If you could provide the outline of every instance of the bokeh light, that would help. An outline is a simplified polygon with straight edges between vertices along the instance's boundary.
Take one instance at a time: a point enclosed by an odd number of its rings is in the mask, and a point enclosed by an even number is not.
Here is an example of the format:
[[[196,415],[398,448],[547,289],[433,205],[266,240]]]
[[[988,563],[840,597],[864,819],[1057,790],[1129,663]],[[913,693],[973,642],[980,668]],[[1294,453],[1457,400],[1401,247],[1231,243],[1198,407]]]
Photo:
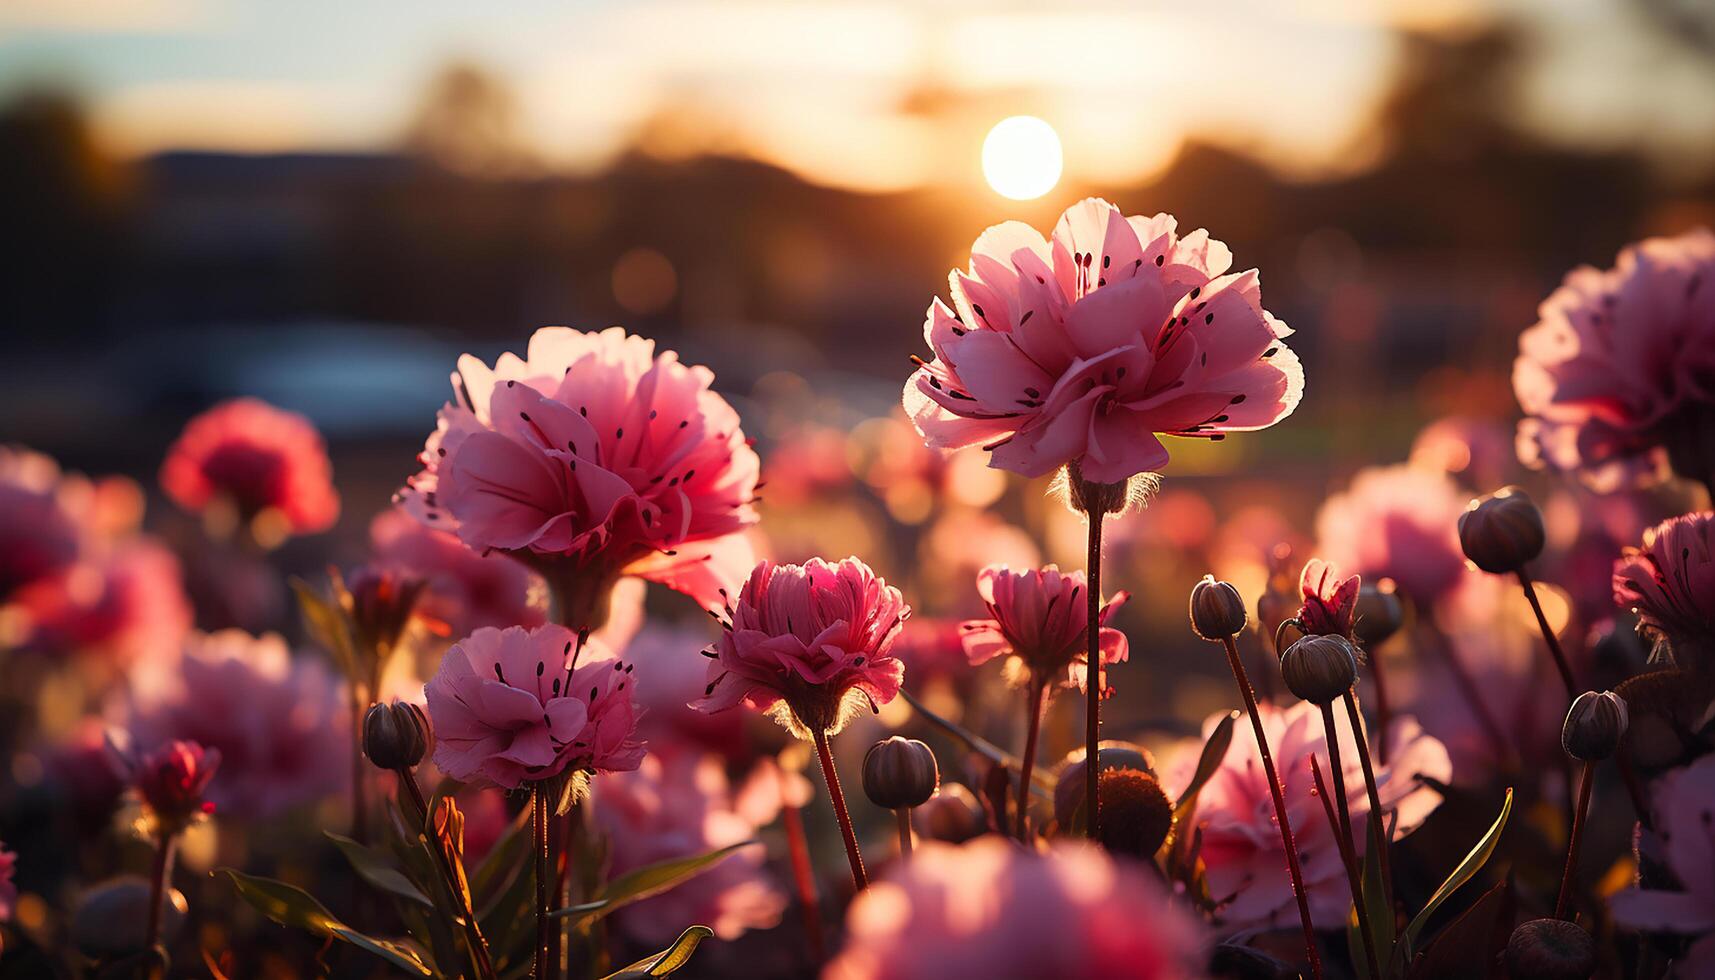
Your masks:
[[[1047,122],[1032,116],[1014,116],[1002,120],[991,129],[984,141],[982,152],[983,173],[991,188],[1004,197],[1015,200],[1030,200],[1043,196],[1055,187],[1062,175],[1063,159],[1060,137]]]

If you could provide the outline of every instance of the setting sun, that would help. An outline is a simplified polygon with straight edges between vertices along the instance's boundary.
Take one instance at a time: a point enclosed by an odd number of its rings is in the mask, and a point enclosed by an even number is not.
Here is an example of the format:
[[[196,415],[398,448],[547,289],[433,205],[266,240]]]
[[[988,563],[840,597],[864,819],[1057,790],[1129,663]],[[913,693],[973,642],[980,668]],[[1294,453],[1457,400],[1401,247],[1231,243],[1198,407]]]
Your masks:
[[[1040,197],[1053,189],[1060,179],[1063,164],[1061,144],[1056,131],[1044,120],[1031,116],[1014,116],[1000,121],[990,131],[984,141],[982,152],[982,169],[988,184],[999,194],[1012,200],[1028,200]]]

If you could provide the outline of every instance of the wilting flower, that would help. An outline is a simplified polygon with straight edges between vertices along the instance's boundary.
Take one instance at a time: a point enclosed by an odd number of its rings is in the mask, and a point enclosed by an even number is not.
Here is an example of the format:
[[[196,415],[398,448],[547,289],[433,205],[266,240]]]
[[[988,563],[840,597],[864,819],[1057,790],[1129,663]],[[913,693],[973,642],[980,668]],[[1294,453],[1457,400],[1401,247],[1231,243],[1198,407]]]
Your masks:
[[[1663,775],[1652,784],[1652,809],[1656,824],[1640,844],[1647,857],[1664,865],[1680,887],[1676,890],[1640,887],[1617,893],[1608,900],[1615,921],[1628,928],[1651,933],[1670,933],[1697,938],[1682,958],[1685,964],[1707,964],[1715,962],[1715,879],[1709,872],[1715,848],[1715,827],[1709,816],[1715,812],[1715,757],[1706,756],[1688,766]]]
[[[1587,266],[1574,269],[1539,308],[1539,322],[1522,334],[1512,376],[1515,393],[1527,416],[1518,431],[1518,453],[1527,464],[1577,472],[1596,489],[1606,491],[1662,477],[1671,464],[1683,476],[1707,481],[1715,471],[1715,449],[1707,434],[1715,419],[1715,233],[1703,228],[1674,238],[1652,238],[1623,249],[1613,269],[1600,270]]]
[[[823,973],[824,980],[936,980],[950,976],[989,977],[1102,977],[1117,980],[1163,980],[1201,976],[1202,926],[1169,901],[1161,885],[1133,864],[1116,862],[1091,845],[1061,842],[1045,855],[1027,851],[992,835],[957,846],[928,842],[855,900],[848,912],[846,946]]]
[[[1295,618],[1305,633],[1315,635],[1337,635],[1352,639],[1361,579],[1357,574],[1342,579],[1329,562],[1312,558],[1305,565],[1299,582],[1303,602]]]
[[[1636,610],[1643,625],[1668,639],[1676,662],[1687,667],[1705,667],[1715,664],[1715,512],[1698,512],[1672,518],[1645,532],[1643,549],[1629,548],[1615,564],[1613,577],[1614,599],[1618,605]]]
[[[143,747],[178,740],[193,741],[219,753],[221,765],[206,794],[221,812],[246,817],[272,817],[294,806],[313,803],[345,788],[343,761],[350,758],[352,731],[341,686],[322,659],[291,656],[283,639],[271,633],[258,638],[237,629],[208,634],[192,633],[185,641],[182,657],[175,662],[153,664],[134,675],[130,704],[132,741]]]
[[[607,835],[611,849],[610,875],[621,875],[653,863],[696,856],[715,849],[754,840],[760,828],[773,820],[779,808],[779,795],[757,800],[751,787],[733,788],[719,759],[683,744],[653,747],[636,770],[603,776],[593,804],[595,821]],[[771,928],[778,923],[786,904],[786,895],[766,867],[766,852],[760,845],[739,849],[696,876],[615,914],[621,930],[637,942],[653,946],[673,940],[686,922],[706,923],[723,939],[732,940],[749,930]]]
[[[1063,573],[1053,564],[1044,567],[1016,572],[1004,566],[990,565],[977,576],[977,589],[991,617],[962,623],[964,649],[971,663],[977,666],[1003,654],[1015,658],[1018,680],[1048,685],[1060,679],[1084,689],[1088,670],[1087,643],[1088,609],[1085,574],[1081,571]],[[1129,596],[1120,591],[1100,609],[1100,654],[1103,665],[1125,662],[1129,653],[1125,634],[1105,624]]]
[[[14,914],[18,891],[13,879],[15,872],[17,855],[0,844],[0,922],[11,921]]]
[[[193,741],[174,740],[144,754],[134,762],[130,776],[140,798],[162,834],[170,835],[179,831],[190,821],[213,807],[204,801],[204,795],[221,762],[221,753],[215,749],[207,749]]]
[[[910,611],[899,590],[888,585],[855,556],[833,565],[816,557],[803,565],[760,562],[745,583],[719,640],[704,653],[710,657],[705,694],[694,706],[715,713],[743,704],[769,714],[802,738],[836,733],[860,705],[878,706],[890,702],[899,691],[905,666],[891,655],[891,647]]]
[[[740,532],[758,519],[752,503],[760,466],[730,405],[710,388],[714,376],[707,368],[683,366],[672,352],[656,354],[654,343],[614,327],[596,334],[549,326],[533,334],[525,359],[506,353],[492,369],[468,353],[460,358],[453,380],[457,403],[446,405],[420,459],[425,467],[400,495],[408,511],[429,526],[450,530],[474,550],[508,552],[543,573],[571,607],[558,611],[563,622],[599,627],[601,603],[620,574],[636,574],[686,593],[706,606],[719,605],[718,588],[735,586],[752,560],[749,542]]]
[[[1302,396],[1303,376],[1297,357],[1281,342],[1291,331],[1262,307],[1257,272],[1226,274],[1232,254],[1201,229],[1181,238],[1171,215],[1127,217],[1105,201],[1091,198],[1074,205],[1062,215],[1050,242],[1025,224],[1009,222],[987,229],[973,245],[969,271],[950,274],[951,308],[937,298],[928,310],[924,334],[936,358],[919,366],[905,386],[904,407],[932,447],[952,449],[985,443],[995,467],[1037,477],[1080,459],[1084,479],[1108,484],[1164,467],[1170,457],[1156,434],[1222,439],[1227,432],[1266,428],[1291,413]]]
[[[1195,821],[1202,831],[1201,859],[1205,862],[1210,892],[1217,903],[1216,918],[1224,933],[1297,926],[1298,916],[1286,858],[1255,736],[1249,724],[1234,727],[1232,743],[1219,768],[1198,794]],[[1341,923],[1352,901],[1337,841],[1315,792],[1309,760],[1314,753],[1327,763],[1318,708],[1305,701],[1283,710],[1265,702],[1258,704],[1264,731],[1276,759],[1314,922]],[[1446,749],[1408,717],[1395,716],[1390,725],[1391,760],[1374,771],[1383,808],[1397,811],[1396,839],[1413,832],[1440,803],[1439,794],[1419,782],[1420,776],[1446,782],[1452,771]],[[1361,855],[1367,844],[1368,802],[1356,744],[1347,728],[1340,726],[1341,754],[1355,839]],[[1185,742],[1164,775],[1163,783],[1174,788],[1173,797],[1189,782],[1204,740],[1224,714],[1205,721],[1203,738]]]
[[[435,734],[434,764],[446,774],[462,781],[478,779],[509,789],[562,775],[591,771],[622,771],[636,768],[644,755],[643,744],[635,739],[637,714],[633,701],[632,667],[589,640],[579,653],[577,636],[563,627],[551,624],[536,628],[480,629],[448,650],[437,673],[424,688]]]
[[[1317,552],[1331,565],[1368,579],[1392,578],[1404,593],[1422,606],[1434,606],[1461,585],[1467,574],[1455,526],[1469,499],[1445,473],[1404,465],[1367,468],[1356,474],[1346,491],[1330,496],[1319,511],[1316,522],[1318,538]]]
[[[160,475],[162,487],[172,500],[187,511],[200,514],[213,503],[229,504],[243,520],[249,520],[267,511],[278,514],[292,533],[314,533],[331,527],[339,513],[339,500],[331,479],[331,467],[322,438],[308,419],[253,398],[242,398],[222,403],[191,420],[167,454]]]

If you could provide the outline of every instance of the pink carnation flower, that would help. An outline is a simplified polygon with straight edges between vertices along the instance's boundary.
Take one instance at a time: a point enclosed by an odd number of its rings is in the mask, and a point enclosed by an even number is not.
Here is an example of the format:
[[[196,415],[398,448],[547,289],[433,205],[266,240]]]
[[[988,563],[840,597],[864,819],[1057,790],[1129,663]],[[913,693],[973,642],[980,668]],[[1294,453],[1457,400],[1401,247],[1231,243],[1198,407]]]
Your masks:
[[[523,566],[502,556],[483,556],[466,547],[454,534],[424,526],[400,509],[389,509],[378,514],[369,527],[374,566],[402,570],[421,578],[426,584],[417,606],[419,614],[439,625],[448,637],[463,637],[482,627],[537,626],[547,621],[547,592],[539,578]]]
[[[1468,575],[1456,530],[1457,522],[1469,499],[1445,473],[1406,465],[1367,468],[1358,472],[1344,492],[1331,495],[1317,514],[1317,553],[1333,566],[1370,579],[1392,578],[1404,593],[1423,607],[1433,606],[1457,591]]]
[[[655,745],[636,770],[603,776],[593,804],[595,821],[609,837],[612,876],[621,875],[653,863],[695,856],[723,847],[753,840],[779,809],[778,795],[761,811],[747,811],[740,801],[746,791],[735,792],[719,759],[685,744],[675,746]],[[656,948],[671,941],[689,921],[709,925],[721,939],[734,940],[748,931],[776,926],[786,905],[786,895],[766,866],[766,850],[758,845],[737,850],[708,869],[662,893],[617,912],[619,929],[636,942]]]
[[[1614,600],[1618,605],[1635,610],[1643,624],[1669,639],[1677,662],[1686,666],[1715,664],[1715,512],[1704,511],[1672,518],[1645,532],[1643,549],[1629,548],[1615,564],[1613,575]]]
[[[599,603],[621,574],[635,574],[686,593],[705,606],[719,606],[718,589],[736,586],[753,557],[743,530],[758,520],[752,503],[760,466],[730,405],[710,388],[714,376],[707,368],[683,366],[672,352],[656,354],[654,343],[614,327],[596,334],[546,326],[532,336],[525,359],[506,353],[492,369],[470,354],[461,357],[453,381],[458,403],[445,406],[420,458],[425,467],[401,494],[407,510],[430,526],[448,529],[478,552],[507,551],[540,571],[566,601],[562,622],[599,627]]]
[[[860,705],[878,706],[892,701],[900,688],[905,666],[891,655],[891,647],[910,611],[898,589],[889,586],[861,561],[850,557],[833,566],[817,557],[802,565],[759,562],[745,583],[719,640],[704,653],[710,657],[705,694],[694,706],[715,713],[743,704],[769,713],[786,728],[804,737],[837,733]]]
[[[13,608],[24,633],[22,646],[46,652],[95,656],[123,668],[149,661],[172,660],[192,622],[192,607],[184,592],[179,561],[163,544],[151,537],[139,536],[94,549],[88,558],[54,576],[39,581],[15,594]]]
[[[845,947],[823,972],[823,980],[945,980],[948,976],[992,978],[1102,977],[1111,980],[1171,980],[1202,976],[1202,925],[1172,903],[1160,884],[1137,866],[1111,860],[1103,851],[1081,843],[1060,842],[1045,854],[1030,852],[991,834],[957,846],[930,841],[920,845],[911,861],[896,863],[887,877],[859,895],[848,911]]]
[[[566,774],[636,769],[644,754],[643,744],[634,738],[638,715],[633,702],[632,667],[600,648],[599,641],[587,641],[584,650],[577,652],[577,636],[563,627],[551,624],[536,628],[480,629],[448,650],[435,677],[424,688],[435,731],[434,764],[446,774],[461,781],[481,780],[508,789]]]
[[[1087,645],[1088,603],[1084,592],[1087,582],[1083,571],[1063,573],[1053,565],[1016,572],[1004,566],[990,565],[977,576],[978,591],[991,616],[962,623],[964,649],[971,664],[979,665],[1004,654],[1016,659],[1020,679],[1044,686],[1063,676],[1066,682],[1085,689],[1088,668]],[[1101,660],[1104,665],[1124,662],[1129,654],[1125,634],[1106,625],[1111,616],[1129,597],[1120,591],[1099,612]]]
[[[130,728],[135,745],[155,746],[174,741],[196,742],[219,754],[220,766],[205,795],[222,812],[251,818],[276,816],[292,807],[314,803],[345,789],[352,728],[342,686],[322,659],[291,656],[283,639],[271,633],[258,638],[237,629],[208,634],[191,633],[177,662],[155,663],[133,675]]]
[[[1639,847],[1654,863],[1663,864],[1680,886],[1679,890],[1639,887],[1611,895],[1608,905],[1617,924],[1646,933],[1670,933],[1697,938],[1680,960],[1686,966],[1715,964],[1715,877],[1709,873],[1715,861],[1715,765],[1715,756],[1706,756],[1686,767],[1666,773],[1652,784],[1651,803],[1655,821],[1653,832],[1647,832]],[[1686,976],[1705,976],[1693,969]]]
[[[1252,727],[1241,723],[1233,729],[1233,739],[1219,769],[1199,793],[1193,820],[1202,833],[1201,859],[1205,862],[1211,895],[1220,904],[1215,916],[1225,935],[1252,930],[1297,928],[1298,912],[1270,793]],[[1309,759],[1315,754],[1321,761],[1326,781],[1328,763],[1319,708],[1301,701],[1284,710],[1264,701],[1258,705],[1267,739],[1275,756],[1314,921],[1328,929],[1343,923],[1352,899],[1334,835],[1315,790]],[[1395,716],[1389,731],[1392,753],[1389,764],[1375,768],[1382,807],[1399,810],[1395,839],[1413,832],[1440,803],[1439,794],[1419,782],[1420,776],[1446,782],[1453,772],[1446,749],[1408,717]],[[1353,829],[1360,855],[1366,846],[1369,807],[1356,746],[1346,725],[1339,725],[1340,747]],[[1163,776],[1175,799],[1189,780],[1204,742],[1222,715],[1206,720],[1203,738],[1183,742]]]
[[[937,298],[928,310],[924,334],[936,358],[921,365],[905,385],[904,407],[931,446],[950,449],[982,444],[993,453],[989,465],[1035,477],[1079,459],[1085,479],[1114,483],[1164,466],[1170,457],[1156,434],[1222,439],[1227,432],[1264,429],[1290,414],[1302,396],[1303,376],[1297,357],[1281,342],[1291,331],[1262,307],[1257,272],[1227,274],[1231,252],[1201,230],[1179,238],[1172,216],[1127,217],[1105,201],[1091,198],[1074,205],[1063,214],[1049,243],[1027,225],[1012,221],[989,228],[974,243],[969,271],[950,274],[951,308]]]
[[[1330,563],[1313,557],[1304,565],[1300,580],[1302,604],[1295,618],[1307,634],[1336,634],[1350,638],[1352,634],[1361,579],[1357,574],[1342,579]]]
[[[282,515],[293,533],[314,533],[331,527],[339,514],[339,499],[332,483],[331,466],[322,438],[308,419],[253,398],[242,398],[222,403],[192,419],[168,453],[159,476],[165,493],[185,510],[199,514],[212,503],[224,500],[247,520],[267,510]]]
[[[1596,489],[1606,491],[1663,477],[1669,462],[1683,476],[1708,482],[1715,476],[1715,451],[1705,434],[1715,422],[1715,233],[1703,228],[1674,238],[1652,238],[1623,249],[1613,269],[1576,268],[1539,308],[1539,322],[1522,334],[1513,372],[1514,390],[1527,417],[1518,428],[1518,452],[1527,464],[1577,472]]]

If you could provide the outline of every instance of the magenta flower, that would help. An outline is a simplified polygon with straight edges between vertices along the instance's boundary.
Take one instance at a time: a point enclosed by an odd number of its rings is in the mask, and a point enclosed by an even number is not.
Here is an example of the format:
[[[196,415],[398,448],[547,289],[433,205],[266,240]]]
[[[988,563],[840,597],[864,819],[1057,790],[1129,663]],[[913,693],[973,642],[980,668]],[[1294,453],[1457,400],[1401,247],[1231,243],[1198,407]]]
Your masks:
[[[1220,439],[1228,432],[1264,429],[1290,414],[1301,398],[1304,377],[1296,356],[1281,342],[1291,331],[1262,307],[1257,272],[1226,274],[1231,252],[1201,230],[1179,238],[1172,216],[1127,217],[1105,201],[1090,198],[1072,206],[1060,217],[1051,242],[1018,221],[993,226],[974,242],[969,271],[950,274],[951,308],[937,298],[928,310],[924,334],[936,358],[921,365],[905,385],[904,407],[931,446],[947,449],[983,444],[992,454],[989,465],[1035,477],[1080,459],[1084,478],[1108,484],[1163,467],[1170,457],[1157,434]]]
[[[284,640],[274,633],[256,637],[235,629],[209,634],[192,633],[186,638],[180,659],[144,665],[133,673],[129,707],[132,742],[143,747],[178,741],[195,742],[219,753],[221,765],[205,795],[222,812],[245,818],[266,818],[337,794],[347,787],[342,763],[350,758],[352,732],[343,688],[322,658],[291,655]]]
[[[331,466],[321,436],[307,419],[253,398],[242,398],[222,403],[192,419],[166,456],[160,476],[163,489],[174,502],[189,512],[200,513],[217,501],[231,506],[247,521],[266,511],[281,515],[292,533],[314,533],[331,527],[339,514],[339,499],[332,483]]]
[[[452,638],[465,637],[480,627],[539,626],[547,620],[547,593],[542,581],[525,567],[500,555],[484,556],[467,548],[453,533],[424,526],[401,509],[393,508],[380,512],[369,525],[373,562],[377,567],[403,570],[424,579],[426,586],[418,601],[418,614],[439,626],[434,629]]]
[[[18,892],[14,879],[17,855],[0,844],[0,922],[10,922],[14,914]]]
[[[1047,854],[1031,852],[991,834],[958,846],[930,842],[920,845],[911,861],[896,864],[888,876],[860,895],[848,910],[845,947],[823,972],[823,980],[942,980],[949,976],[995,978],[1100,977],[1112,980],[1172,980],[1202,976],[1203,926],[1173,903],[1157,881],[1134,865],[1114,861],[1094,846],[1061,841]]]
[[[1715,657],[1715,512],[1706,511],[1674,517],[1645,532],[1643,549],[1629,547],[1613,567],[1614,602],[1637,612],[1643,625],[1668,638],[1677,662],[1684,666],[1710,665]]]
[[[1063,573],[1053,564],[1019,572],[994,564],[981,570],[977,578],[978,591],[991,616],[961,623],[965,651],[970,663],[977,666],[1003,654],[1014,658],[1018,679],[1048,684],[1062,674],[1065,681],[1084,690],[1088,666],[1087,641],[1088,604],[1083,595],[1087,579],[1082,571]],[[1105,604],[1099,613],[1101,657],[1103,665],[1125,662],[1129,653],[1126,635],[1106,625],[1110,617],[1129,597],[1121,591]]]
[[[213,809],[213,805],[204,801],[204,794],[220,765],[221,755],[217,749],[206,749],[197,742],[174,740],[137,759],[131,779],[142,801],[158,825],[167,833],[175,832],[200,815]]]
[[[1335,634],[1351,638],[1356,614],[1356,606],[1361,580],[1357,574],[1341,579],[1330,563],[1313,557],[1304,565],[1300,580],[1302,604],[1295,617],[1306,634]]]
[[[1331,565],[1370,579],[1392,578],[1404,593],[1421,606],[1430,608],[1453,594],[1467,579],[1467,569],[1456,531],[1457,522],[1469,499],[1445,473],[1407,465],[1365,468],[1356,474],[1345,491],[1330,496],[1317,514],[1317,552]]]
[[[445,406],[420,458],[425,467],[400,495],[408,511],[431,527],[448,529],[477,552],[506,551],[543,573],[565,601],[560,621],[583,627],[600,626],[600,603],[621,574],[638,575],[685,593],[706,606],[720,606],[719,588],[734,588],[754,558],[743,530],[758,520],[752,503],[760,466],[730,405],[710,389],[714,376],[705,368],[683,366],[672,352],[656,354],[653,342],[614,327],[596,334],[549,326],[533,334],[525,359],[506,353],[492,369],[471,355],[462,356],[453,379],[457,403]]]
[[[1201,858],[1205,862],[1210,892],[1218,905],[1215,916],[1224,936],[1254,930],[1297,928],[1299,920],[1285,853],[1255,737],[1250,725],[1239,724],[1220,768],[1199,793],[1193,823],[1202,830]],[[1323,925],[1342,922],[1352,901],[1335,834],[1315,793],[1309,758],[1316,753],[1326,770],[1327,758],[1317,707],[1301,700],[1285,710],[1264,701],[1258,705],[1267,739],[1276,760],[1314,921]],[[1440,795],[1419,782],[1419,776],[1446,782],[1453,774],[1447,751],[1436,739],[1424,734],[1414,719],[1395,715],[1388,736],[1393,749],[1388,764],[1375,767],[1378,794],[1385,810],[1398,810],[1395,839],[1413,832],[1440,803]],[[1348,728],[1340,728],[1341,754],[1355,839],[1361,855],[1367,843],[1368,800],[1356,746]],[[1206,737],[1224,714],[1206,720],[1203,738],[1185,740],[1164,772],[1163,782],[1175,798],[1190,779]]]
[[[759,562],[745,583],[719,640],[704,653],[711,658],[704,697],[694,704],[703,711],[718,712],[743,704],[768,713],[788,729],[804,738],[837,733],[860,706],[878,707],[891,701],[900,689],[905,666],[889,652],[910,611],[898,589],[889,586],[855,556],[832,565],[816,557],[802,565]]]
[[[44,652],[95,657],[123,669],[149,661],[172,660],[192,621],[191,605],[183,590],[180,566],[173,554],[155,538],[141,535],[92,547],[86,558],[69,568],[20,590],[13,598],[12,609],[22,632],[21,646]]]
[[[1539,322],[1522,334],[1513,372],[1514,390],[1527,417],[1518,430],[1518,452],[1526,464],[1576,472],[1598,491],[1660,479],[1671,465],[1683,476],[1708,482],[1715,476],[1715,460],[1705,434],[1715,422],[1715,233],[1701,229],[1673,238],[1652,238],[1623,249],[1613,269],[1576,268],[1539,308]]]
[[[1706,756],[1683,768],[1666,773],[1652,784],[1651,799],[1655,822],[1653,832],[1645,832],[1639,846],[1651,863],[1664,865],[1681,888],[1677,890],[1638,887],[1611,895],[1608,905],[1616,922],[1625,927],[1647,933],[1670,933],[1697,938],[1681,959],[1686,966],[1715,964],[1715,878],[1709,871],[1715,864],[1715,825],[1709,816],[1715,812],[1715,757]],[[1685,975],[1705,975],[1694,971]]]
[[[435,677],[425,685],[428,709],[436,731],[434,762],[445,774],[462,781],[480,780],[508,789],[570,773],[635,770],[644,755],[643,744],[634,738],[637,721],[631,667],[590,641],[576,658],[577,636],[566,628],[551,624],[536,628],[480,629],[448,650]]]
[[[696,856],[718,848],[753,840],[779,809],[779,796],[759,812],[747,810],[717,756],[704,754],[687,743],[671,746],[655,745],[636,770],[603,776],[593,804],[595,822],[606,833],[610,848],[610,876],[618,876],[653,863]],[[689,921],[708,924],[721,939],[733,940],[748,931],[776,926],[786,905],[786,894],[766,866],[766,851],[759,844],[733,852],[706,870],[660,894],[619,911],[615,916],[620,930],[630,938],[652,947],[669,943]]]
[[[70,567],[79,558],[87,531],[76,506],[69,498],[73,492],[53,459],[26,449],[0,446],[0,603],[28,584],[45,579]]]

